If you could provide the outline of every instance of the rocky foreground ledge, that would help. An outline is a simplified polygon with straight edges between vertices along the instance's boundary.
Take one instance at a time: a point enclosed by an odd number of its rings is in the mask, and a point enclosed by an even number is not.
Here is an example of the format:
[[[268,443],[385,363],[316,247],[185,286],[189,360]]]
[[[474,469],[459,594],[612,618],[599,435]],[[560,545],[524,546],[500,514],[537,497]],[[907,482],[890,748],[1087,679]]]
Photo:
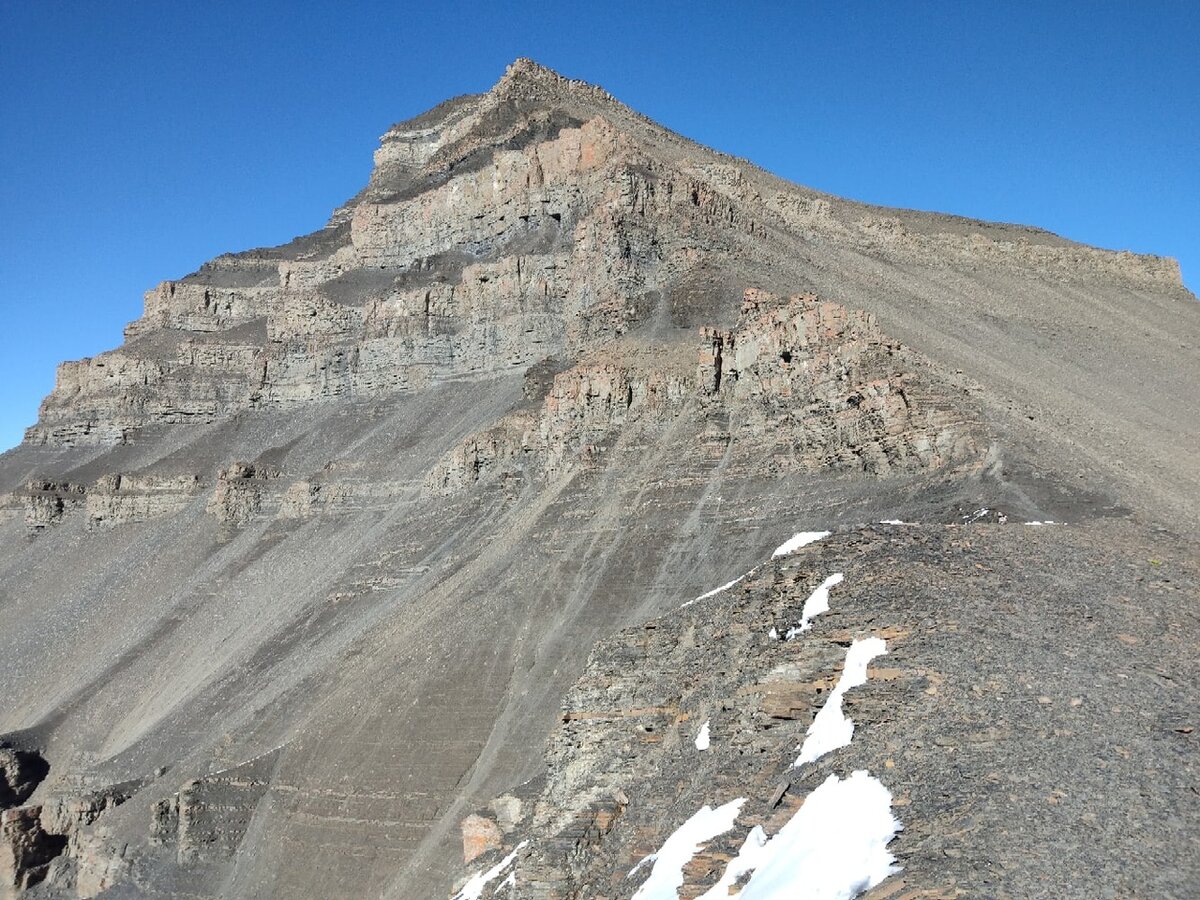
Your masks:
[[[547,747],[547,776],[500,798],[463,821],[464,848],[471,872],[455,899],[523,897],[762,898],[802,895],[922,898],[972,896],[1185,896],[1200,876],[1193,848],[1200,824],[1195,788],[1200,766],[1195,734],[1200,670],[1185,638],[1196,627],[1200,569],[1186,547],[1162,535],[1148,547],[1128,525],[1011,524],[949,526],[881,525],[839,532],[803,549],[766,559],[735,582],[599,644],[563,705],[562,721]]]

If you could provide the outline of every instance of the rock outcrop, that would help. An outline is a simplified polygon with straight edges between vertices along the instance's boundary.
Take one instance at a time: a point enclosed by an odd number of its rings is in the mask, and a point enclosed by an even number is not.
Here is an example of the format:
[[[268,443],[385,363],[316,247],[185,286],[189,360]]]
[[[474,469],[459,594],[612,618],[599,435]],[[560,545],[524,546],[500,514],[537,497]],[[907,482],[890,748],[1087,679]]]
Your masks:
[[[202,490],[202,479],[197,475],[159,476],[152,475],[132,476],[116,473],[103,476],[87,491],[85,505],[90,527],[109,528],[126,523],[144,521],[180,512]]]
[[[37,753],[0,744],[0,810],[18,806],[30,797],[49,772],[49,764]]]
[[[188,781],[177,793],[156,802],[153,807],[149,833],[152,843],[173,849],[181,866],[203,861],[228,859],[234,855],[245,835],[255,808],[266,792],[272,767],[277,759],[277,752],[273,751],[228,770]]]
[[[218,472],[215,489],[207,508],[222,524],[236,526],[246,524],[261,507],[267,481],[279,475],[269,468],[239,461],[233,463]]]
[[[37,884],[44,879],[51,863],[62,851],[67,841],[65,836],[45,831],[41,821],[42,807],[35,805],[0,810],[0,882],[5,888],[25,889]]]
[[[714,428],[705,441],[714,457],[742,457],[745,448],[771,448],[771,467],[777,471],[853,471],[878,475],[968,463],[977,452],[970,423],[916,370],[922,364],[898,344],[885,340],[870,316],[806,295],[786,299],[749,289],[737,324],[732,330],[701,329],[695,374],[662,358],[613,352],[555,375],[538,410],[523,409],[462,443],[430,474],[430,488],[444,492],[458,490],[485,477],[514,478],[527,469],[553,478],[572,464],[587,464],[614,442],[650,440],[650,433],[681,417],[706,420]],[[602,360],[611,356],[635,359],[624,366]]]
[[[66,515],[83,504],[86,489],[82,484],[42,479],[38,479],[29,482],[20,493],[23,500],[25,525],[30,533],[35,534],[62,521]]]
[[[42,806],[37,804],[24,805],[45,779],[50,768],[45,759],[36,751],[22,750],[0,742],[0,887],[5,893],[30,887],[44,880],[51,863],[62,851],[66,843],[65,836],[48,831],[42,824]]]
[[[513,854],[508,866],[471,896],[539,900],[636,895],[670,834],[699,809],[742,799],[729,828],[688,848],[678,868],[678,897],[716,899],[751,882],[768,857],[745,855],[745,848],[768,846],[828,779],[868,770],[886,786],[903,828],[889,845],[898,872],[866,897],[1104,892],[1184,896],[1200,873],[1191,859],[1160,867],[1154,855],[1174,841],[1184,818],[1195,828],[1185,783],[1196,761],[1182,762],[1151,799],[1138,786],[1142,755],[1174,754],[1191,740],[1189,726],[1170,726],[1196,696],[1195,663],[1181,659],[1158,671],[1168,688],[1157,711],[1130,709],[1121,672],[1134,631],[1171,613],[1175,589],[1190,590],[1198,570],[1169,551],[1168,574],[1146,578],[1129,571],[1133,560],[1115,547],[1131,536],[1128,527],[900,526],[866,528],[834,535],[799,552],[765,561],[738,583],[597,644],[582,677],[565,696],[559,726],[547,743],[545,783],[529,785],[531,815],[485,855],[467,859],[466,872],[486,873],[494,862]],[[798,766],[816,717],[849,667],[847,647],[871,638],[887,650],[868,664],[861,684],[840,695],[852,737]],[[1142,852],[1114,857],[1103,840],[1064,847],[1070,825],[1112,833],[1135,828]],[[820,881],[828,860],[794,859],[796,884]],[[1053,620],[1069,628],[1054,641],[1038,639]],[[814,613],[808,598],[825,589],[829,610]],[[1126,617],[1131,602],[1143,611],[1134,622]]]

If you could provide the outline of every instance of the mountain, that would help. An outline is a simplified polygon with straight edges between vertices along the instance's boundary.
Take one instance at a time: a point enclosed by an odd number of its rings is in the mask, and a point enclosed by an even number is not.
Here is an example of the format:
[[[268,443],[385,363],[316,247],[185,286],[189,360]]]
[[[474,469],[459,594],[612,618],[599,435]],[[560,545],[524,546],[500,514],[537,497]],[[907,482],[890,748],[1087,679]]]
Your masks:
[[[1200,308],[1172,260],[1089,248],[1038,229],[857,204],[794,185],[665,130],[596,88],[519,59],[487,94],[455,98],[384,133],[369,182],[318,231],[280,247],[225,255],[152,290],[119,349],[63,366],[35,424],[0,466],[0,879],[15,896],[475,897],[761,897],[790,880],[873,897],[1190,895],[1200,890],[1197,726],[1200,445]]]

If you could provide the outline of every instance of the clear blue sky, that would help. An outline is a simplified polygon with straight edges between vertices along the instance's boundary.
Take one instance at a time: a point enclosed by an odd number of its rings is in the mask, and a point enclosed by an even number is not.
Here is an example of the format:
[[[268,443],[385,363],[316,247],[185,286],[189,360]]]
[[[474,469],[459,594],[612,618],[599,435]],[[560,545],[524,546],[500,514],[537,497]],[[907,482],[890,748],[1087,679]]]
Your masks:
[[[119,345],[123,323],[140,315],[142,292],[164,279],[182,276],[218,253],[280,243],[322,225],[331,210],[365,183],[377,137],[390,125],[453,95],[486,90],[516,56],[529,56],[567,75],[599,83],[632,106],[677,131],[811,187],[867,201],[1039,225],[1089,244],[1176,256],[1192,289],[1200,285],[1200,2],[1103,2],[486,3],[316,2],[27,2],[0,0],[0,449],[15,444],[51,385],[56,363]]]

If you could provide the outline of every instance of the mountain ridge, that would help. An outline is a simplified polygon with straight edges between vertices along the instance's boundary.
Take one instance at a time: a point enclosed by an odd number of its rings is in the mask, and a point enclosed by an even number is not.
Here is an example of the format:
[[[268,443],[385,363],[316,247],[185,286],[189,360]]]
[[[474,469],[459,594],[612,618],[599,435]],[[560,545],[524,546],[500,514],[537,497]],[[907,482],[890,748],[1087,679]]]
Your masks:
[[[442,102],[424,113],[396,123],[387,129],[380,139],[381,144],[433,125],[440,125],[446,112],[461,112],[461,106],[496,99],[530,97],[546,100],[546,95],[539,96],[538,88],[549,86],[552,98],[575,91],[580,93],[596,107],[610,112],[614,111],[686,148],[703,150],[716,160],[750,168],[759,176],[822,199],[835,201],[847,207],[870,213],[901,213],[917,221],[943,221],[965,227],[1011,230],[1023,235],[1049,239],[1053,242],[1142,259],[1155,266],[1163,266],[1169,281],[1172,270],[1179,287],[1184,287],[1177,260],[1165,256],[1099,247],[1070,239],[1034,225],[986,220],[947,212],[889,207],[864,201],[848,200],[832,194],[782,179],[748,159],[706,147],[631,110],[605,90],[583,81],[567,78],[529,58],[520,58],[510,65],[501,79],[489,91],[479,94],[464,94]],[[280,249],[319,232],[315,232],[275,246],[254,248],[228,255],[236,256]],[[339,214],[353,203],[353,199],[337,209],[325,229],[339,223]]]

